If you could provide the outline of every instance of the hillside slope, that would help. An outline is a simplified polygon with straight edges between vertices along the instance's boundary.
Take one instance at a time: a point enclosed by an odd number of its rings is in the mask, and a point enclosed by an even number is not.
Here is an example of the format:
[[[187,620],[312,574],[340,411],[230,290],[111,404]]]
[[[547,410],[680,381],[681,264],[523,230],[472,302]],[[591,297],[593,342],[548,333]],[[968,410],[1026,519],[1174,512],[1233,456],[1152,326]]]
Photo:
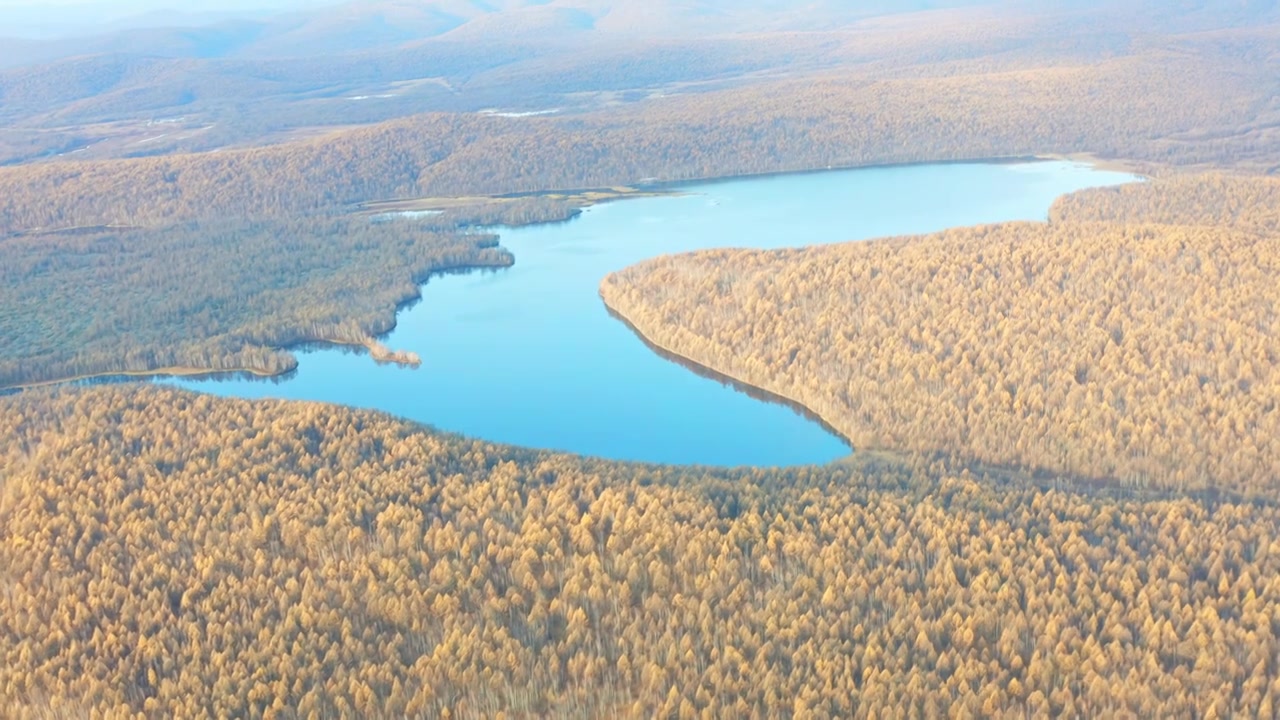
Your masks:
[[[1223,48],[1189,47],[1082,65],[1052,65],[1031,70],[969,69],[951,74],[883,78],[844,74],[809,77],[666,98],[579,115],[528,117],[432,114],[278,146],[214,153],[96,162],[74,161],[0,169],[0,232],[73,225],[157,224],[213,215],[263,217],[309,213],[366,201],[401,197],[504,193],[631,184],[647,179],[676,180],[827,167],[1087,151],[1165,165],[1219,165],[1258,171],[1280,162],[1280,107],[1273,107],[1280,78],[1248,56],[1232,61]]]

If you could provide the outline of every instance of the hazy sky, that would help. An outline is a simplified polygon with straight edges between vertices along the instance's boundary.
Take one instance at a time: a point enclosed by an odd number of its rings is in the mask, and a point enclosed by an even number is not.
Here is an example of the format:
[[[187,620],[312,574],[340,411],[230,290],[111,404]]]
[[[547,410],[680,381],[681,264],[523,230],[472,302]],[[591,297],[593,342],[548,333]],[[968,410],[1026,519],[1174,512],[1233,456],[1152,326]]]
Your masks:
[[[181,23],[184,17],[194,21],[239,16],[261,16],[277,12],[339,4],[340,0],[0,0],[0,36],[46,37],[59,35],[92,33],[98,30],[111,30],[129,26],[163,23],[165,19]]]
[[[38,11],[42,9],[48,10],[51,14],[67,7],[79,9],[90,9],[100,14],[129,15],[167,9],[181,9],[196,12],[231,10],[243,10],[291,8],[336,4],[336,0],[123,0],[0,0],[0,13],[18,9]]]

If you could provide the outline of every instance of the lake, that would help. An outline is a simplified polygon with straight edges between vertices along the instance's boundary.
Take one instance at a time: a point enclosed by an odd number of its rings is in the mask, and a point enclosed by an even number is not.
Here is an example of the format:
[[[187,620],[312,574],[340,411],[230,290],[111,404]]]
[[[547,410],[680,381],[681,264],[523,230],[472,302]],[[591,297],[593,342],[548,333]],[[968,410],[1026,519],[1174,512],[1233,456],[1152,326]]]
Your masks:
[[[515,266],[503,270],[433,277],[424,287],[422,302],[402,311],[387,346],[419,353],[424,363],[417,369],[375,364],[367,355],[329,348],[298,351],[299,371],[281,383],[255,380],[168,380],[177,385],[220,395],[318,400],[381,410],[442,429],[498,442],[619,459],[688,464],[782,466],[830,462],[850,452],[845,442],[792,408],[760,400],[660,357],[605,309],[597,291],[604,275],[656,255],[717,247],[775,248],[929,232],[951,227],[1001,221],[1044,219],[1054,198],[1076,190],[1135,181],[1135,176],[1056,161],[1012,164],[947,164],[874,168],[729,180],[680,186],[683,195],[625,200],[589,208],[571,223],[500,229],[501,244],[515,254]]]

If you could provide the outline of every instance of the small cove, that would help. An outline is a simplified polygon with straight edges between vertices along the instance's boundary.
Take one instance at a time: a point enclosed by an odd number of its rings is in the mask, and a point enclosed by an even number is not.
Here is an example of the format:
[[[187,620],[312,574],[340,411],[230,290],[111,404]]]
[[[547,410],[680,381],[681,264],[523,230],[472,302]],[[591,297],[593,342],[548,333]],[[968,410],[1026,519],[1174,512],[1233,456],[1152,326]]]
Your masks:
[[[591,207],[569,223],[499,229],[501,244],[517,258],[513,268],[433,277],[422,289],[422,301],[401,311],[386,345],[420,354],[423,366],[415,369],[375,364],[368,356],[338,348],[300,349],[298,371],[279,383],[243,378],[208,380],[176,378],[165,381],[218,395],[328,401],[383,411],[485,440],[627,460],[689,464],[783,466],[830,462],[848,453],[848,446],[819,423],[788,406],[765,401],[659,356],[602,305],[596,289],[605,274],[656,255],[717,247],[775,248],[929,232],[951,227],[1012,220],[1043,220],[1054,198],[1079,189],[1132,182],[1136,177],[1068,162],[916,165],[769,176],[682,185],[678,195],[629,199]]]

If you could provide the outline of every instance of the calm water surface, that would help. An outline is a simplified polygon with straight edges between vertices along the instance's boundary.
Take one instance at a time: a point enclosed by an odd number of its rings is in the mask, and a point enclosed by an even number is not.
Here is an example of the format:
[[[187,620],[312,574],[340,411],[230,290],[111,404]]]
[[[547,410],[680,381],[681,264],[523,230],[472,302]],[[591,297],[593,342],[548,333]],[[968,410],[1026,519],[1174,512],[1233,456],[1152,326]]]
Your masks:
[[[422,302],[402,312],[387,345],[420,353],[424,364],[417,370],[376,364],[368,357],[337,349],[299,351],[298,373],[281,383],[247,380],[170,381],[197,390],[223,395],[318,400],[380,410],[486,440],[621,459],[677,463],[777,466],[828,462],[849,452],[843,441],[788,407],[760,401],[657,356],[623,324],[609,316],[598,295],[598,283],[608,273],[661,254],[724,246],[773,248],[927,232],[950,227],[1019,219],[1043,219],[1056,196],[1080,189],[1134,181],[1135,177],[1062,162],[1004,165],[962,164],[863,169],[686,185],[683,196],[627,200],[591,208],[571,223],[501,230],[501,244],[515,254],[516,265],[501,271],[434,277],[424,288]]]

